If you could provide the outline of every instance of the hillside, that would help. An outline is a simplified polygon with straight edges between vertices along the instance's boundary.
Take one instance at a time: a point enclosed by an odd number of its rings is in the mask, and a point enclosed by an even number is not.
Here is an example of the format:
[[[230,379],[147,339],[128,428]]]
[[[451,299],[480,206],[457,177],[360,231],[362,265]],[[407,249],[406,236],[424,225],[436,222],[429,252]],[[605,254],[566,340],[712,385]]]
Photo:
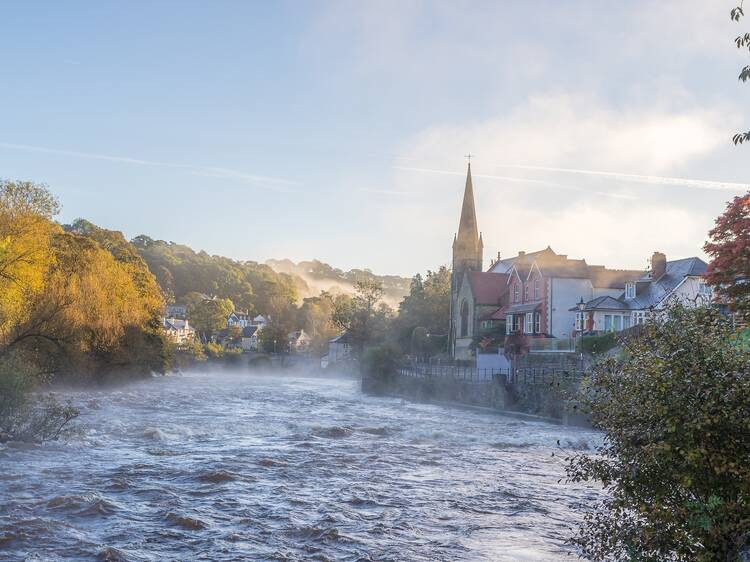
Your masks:
[[[333,293],[353,293],[355,282],[362,280],[374,280],[382,284],[385,292],[385,301],[395,308],[409,291],[411,279],[392,275],[378,275],[367,269],[354,269],[346,271],[336,268],[317,260],[294,262],[287,259],[280,260],[268,260],[264,262],[276,272],[292,275],[301,279],[309,289],[310,293],[302,296],[314,296],[324,290]]]
[[[241,261],[197,251],[185,245],[154,239],[141,234],[131,242],[156,278],[169,302],[184,303],[197,293],[229,299],[239,308],[254,312],[266,314],[276,311],[288,304],[300,304],[303,299],[319,295],[323,290],[336,294],[354,292],[354,285],[358,280],[373,279],[383,284],[386,303],[396,307],[409,289],[410,279],[394,276],[378,276],[367,270],[342,271],[322,262],[314,261],[295,263],[289,260],[270,260],[265,263],[250,261]]]

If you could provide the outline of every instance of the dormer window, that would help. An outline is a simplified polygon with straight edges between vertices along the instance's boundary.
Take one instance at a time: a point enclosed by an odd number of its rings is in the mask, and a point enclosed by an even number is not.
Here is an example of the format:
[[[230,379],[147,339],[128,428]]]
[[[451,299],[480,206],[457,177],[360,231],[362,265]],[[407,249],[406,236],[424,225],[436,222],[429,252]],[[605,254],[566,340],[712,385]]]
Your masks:
[[[634,282],[627,282],[625,286],[625,298],[627,299],[631,299],[635,298],[636,294],[636,286]]]

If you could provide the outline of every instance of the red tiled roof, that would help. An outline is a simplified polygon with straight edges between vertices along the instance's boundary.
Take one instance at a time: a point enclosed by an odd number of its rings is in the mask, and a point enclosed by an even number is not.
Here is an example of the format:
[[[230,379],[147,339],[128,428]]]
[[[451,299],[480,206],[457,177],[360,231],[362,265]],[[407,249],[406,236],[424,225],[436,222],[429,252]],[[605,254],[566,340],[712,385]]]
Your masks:
[[[508,274],[469,271],[468,278],[472,293],[477,304],[500,304],[500,300],[502,296],[507,290],[507,286]]]

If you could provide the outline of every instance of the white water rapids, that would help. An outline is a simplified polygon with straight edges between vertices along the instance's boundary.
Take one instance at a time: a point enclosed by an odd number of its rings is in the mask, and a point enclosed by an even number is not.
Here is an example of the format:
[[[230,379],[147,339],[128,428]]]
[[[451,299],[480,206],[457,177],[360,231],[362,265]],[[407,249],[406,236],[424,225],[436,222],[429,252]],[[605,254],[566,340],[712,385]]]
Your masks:
[[[564,477],[562,457],[573,449],[591,447],[599,438],[595,432],[509,418],[505,416],[361,395],[358,380],[230,373],[196,373],[158,378],[109,389],[65,392],[82,411],[83,434],[70,442],[31,446],[0,446],[0,560],[120,560],[137,561],[194,560],[427,560],[559,561],[575,559],[563,543],[580,516],[580,508],[599,497],[596,489],[557,482]]]

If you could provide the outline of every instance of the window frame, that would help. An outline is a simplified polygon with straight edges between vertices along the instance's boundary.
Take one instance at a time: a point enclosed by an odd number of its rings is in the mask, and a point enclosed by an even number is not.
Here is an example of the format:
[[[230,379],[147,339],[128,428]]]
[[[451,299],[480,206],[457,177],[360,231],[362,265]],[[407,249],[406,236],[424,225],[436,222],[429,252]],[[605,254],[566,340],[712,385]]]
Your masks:
[[[631,299],[635,298],[636,294],[636,286],[634,282],[627,282],[625,286],[625,298],[627,299]]]

